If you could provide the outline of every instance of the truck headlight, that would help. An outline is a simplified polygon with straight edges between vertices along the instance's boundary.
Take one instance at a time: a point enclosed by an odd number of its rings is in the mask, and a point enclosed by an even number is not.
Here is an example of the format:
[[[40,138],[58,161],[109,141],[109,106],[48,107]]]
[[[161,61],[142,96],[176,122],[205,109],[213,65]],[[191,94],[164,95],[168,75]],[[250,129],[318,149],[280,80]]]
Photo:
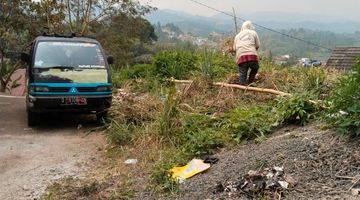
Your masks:
[[[50,91],[48,87],[44,86],[31,86],[30,89],[30,93],[37,92],[49,92]]]
[[[112,90],[112,86],[101,86],[97,87],[97,90],[95,91],[100,92],[110,92]]]

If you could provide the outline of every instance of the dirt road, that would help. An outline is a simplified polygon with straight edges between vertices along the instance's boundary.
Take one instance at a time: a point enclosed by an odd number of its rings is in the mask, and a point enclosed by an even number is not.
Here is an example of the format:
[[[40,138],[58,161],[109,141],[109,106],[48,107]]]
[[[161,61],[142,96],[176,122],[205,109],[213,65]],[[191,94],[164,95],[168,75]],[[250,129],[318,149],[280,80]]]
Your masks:
[[[70,176],[78,177],[80,178],[84,176],[84,172],[100,161],[105,143],[103,136],[98,133],[93,133],[87,136],[84,131],[94,127],[93,118],[64,115],[60,116],[56,115],[46,117],[45,122],[41,124],[36,128],[31,129],[27,127],[26,122],[25,102],[23,98],[5,98],[0,95],[0,200],[21,199],[31,199],[38,198],[44,191],[49,184],[56,180]],[[83,127],[77,130],[80,123]]]

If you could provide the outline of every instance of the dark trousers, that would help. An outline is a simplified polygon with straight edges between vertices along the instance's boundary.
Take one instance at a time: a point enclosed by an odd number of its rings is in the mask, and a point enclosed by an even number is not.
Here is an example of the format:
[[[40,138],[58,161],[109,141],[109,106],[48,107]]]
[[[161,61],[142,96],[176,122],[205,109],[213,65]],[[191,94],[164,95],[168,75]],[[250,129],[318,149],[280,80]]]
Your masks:
[[[259,65],[258,61],[250,61],[248,62],[239,64],[239,72],[240,76],[239,80],[241,85],[245,85],[253,83],[255,80],[255,78],[259,69]],[[248,74],[250,68],[250,72],[249,77],[248,79]]]

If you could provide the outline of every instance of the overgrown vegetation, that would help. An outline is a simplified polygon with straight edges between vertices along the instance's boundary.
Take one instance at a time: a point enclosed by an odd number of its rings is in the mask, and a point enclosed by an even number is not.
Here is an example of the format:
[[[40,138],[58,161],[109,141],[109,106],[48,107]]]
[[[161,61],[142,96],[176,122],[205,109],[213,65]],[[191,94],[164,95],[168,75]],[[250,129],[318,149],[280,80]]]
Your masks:
[[[155,71],[159,76],[160,77],[165,78],[169,78],[173,77],[177,79],[185,79],[190,77],[191,76],[190,72],[194,71],[197,58],[192,52],[185,51],[179,50],[175,50],[177,51],[167,51],[161,52],[157,55],[154,57],[154,61]]]
[[[216,88],[211,85],[211,81],[218,81],[237,82],[236,68],[231,58],[218,53],[205,50],[190,52],[182,50],[177,50],[173,52],[163,52],[156,55],[153,64],[138,65],[113,72],[114,85],[124,88],[117,94],[118,98],[113,109],[113,122],[109,124],[108,138],[115,145],[123,147],[135,148],[145,137],[149,141],[155,141],[158,146],[156,153],[151,155],[152,164],[148,168],[150,188],[154,191],[175,194],[178,190],[177,183],[170,178],[169,170],[174,166],[186,164],[190,160],[195,157],[199,158],[216,153],[220,148],[231,148],[247,141],[261,142],[276,129],[286,124],[305,125],[318,116],[321,110],[321,105],[316,102],[325,98],[332,87],[334,78],[338,73],[319,68],[287,68],[276,66],[268,60],[263,60],[258,80],[254,85],[261,87],[270,88],[292,93],[291,97],[277,97],[266,94],[253,93],[222,88]],[[171,77],[196,80],[191,85],[175,85],[165,80]],[[158,87],[148,87],[154,83]]]
[[[341,77],[337,84],[335,88],[332,92],[329,98],[331,110],[328,116],[328,120],[330,124],[338,128],[340,132],[346,135],[356,136],[360,136],[360,102],[359,104],[360,96],[360,85],[359,87],[360,79],[360,60],[359,58],[356,66],[354,66],[353,71],[343,77]]]

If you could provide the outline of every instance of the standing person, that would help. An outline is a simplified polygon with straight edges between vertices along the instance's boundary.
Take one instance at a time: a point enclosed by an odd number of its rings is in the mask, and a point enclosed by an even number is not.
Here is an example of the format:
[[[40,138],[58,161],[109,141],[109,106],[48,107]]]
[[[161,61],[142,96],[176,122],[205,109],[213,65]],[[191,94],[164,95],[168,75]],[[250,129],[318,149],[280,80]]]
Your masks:
[[[260,46],[260,41],[258,35],[255,30],[251,22],[247,21],[243,23],[240,33],[235,37],[234,45],[234,49],[236,52],[236,60],[238,67],[239,65],[240,83],[241,85],[245,85],[253,83],[259,68],[259,62],[258,64],[259,59],[258,50]],[[248,73],[249,69],[251,70],[248,79]]]

